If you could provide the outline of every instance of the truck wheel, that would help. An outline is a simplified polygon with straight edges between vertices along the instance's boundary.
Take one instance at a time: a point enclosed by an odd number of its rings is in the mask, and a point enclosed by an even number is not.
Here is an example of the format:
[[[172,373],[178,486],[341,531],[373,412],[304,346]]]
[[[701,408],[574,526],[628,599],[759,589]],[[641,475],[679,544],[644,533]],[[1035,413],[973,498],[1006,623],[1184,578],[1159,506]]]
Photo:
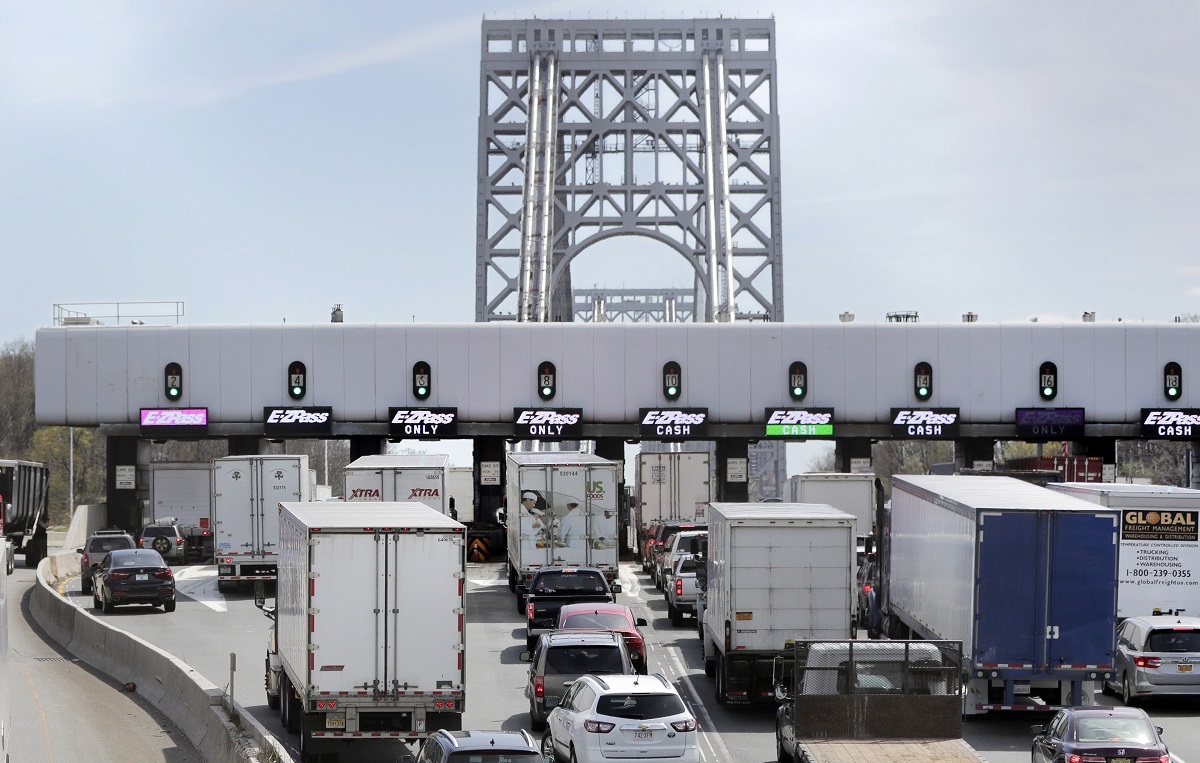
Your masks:
[[[516,574],[514,569],[510,566],[508,568],[508,587],[511,593],[515,593],[516,589]]]
[[[80,585],[81,593],[88,594],[92,592],[93,587],[92,578],[81,578]]]
[[[715,672],[715,684],[716,682],[715,696],[716,702],[721,705],[726,704],[727,698],[725,680],[726,665],[723,656],[719,655],[716,659]]]
[[[270,710],[279,710],[281,705],[279,693],[273,695],[268,691],[266,694],[267,705]],[[271,672],[269,655],[266,659],[264,682],[268,687],[270,684],[270,676]]]
[[[318,755],[314,752],[314,740],[312,736],[312,728],[307,718],[302,716],[299,720],[299,755],[301,763],[309,763],[318,759]]]
[[[673,626],[678,627],[683,624],[683,618],[682,613],[668,602],[668,614],[670,621]]]
[[[286,731],[290,719],[289,716],[290,709],[287,699],[290,692],[290,680],[285,672],[281,671],[279,684],[280,686],[280,717],[281,723]]]
[[[705,656],[704,663],[704,672],[706,676],[711,677],[715,675],[716,664],[715,659]],[[715,644],[711,647],[715,652]]]
[[[530,722],[532,730],[537,731],[543,731],[546,727],[546,720],[538,717],[534,700],[530,698],[530,705],[529,709],[530,717]]]
[[[518,615],[524,615],[526,607],[525,606],[526,602],[525,600],[525,596],[518,594],[516,598],[516,610]]]

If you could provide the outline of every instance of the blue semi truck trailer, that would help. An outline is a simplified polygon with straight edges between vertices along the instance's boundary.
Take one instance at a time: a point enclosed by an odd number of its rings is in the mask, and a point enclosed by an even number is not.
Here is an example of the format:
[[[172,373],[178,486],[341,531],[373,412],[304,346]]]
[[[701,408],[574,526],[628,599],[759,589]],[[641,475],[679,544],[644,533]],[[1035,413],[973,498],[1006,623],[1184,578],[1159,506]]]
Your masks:
[[[894,477],[890,507],[881,510],[875,597],[879,627],[887,637],[962,641],[964,648],[964,715],[997,710],[1038,710],[1095,703],[1095,692],[1113,668],[1120,513],[1012,478],[996,476],[899,476]]]

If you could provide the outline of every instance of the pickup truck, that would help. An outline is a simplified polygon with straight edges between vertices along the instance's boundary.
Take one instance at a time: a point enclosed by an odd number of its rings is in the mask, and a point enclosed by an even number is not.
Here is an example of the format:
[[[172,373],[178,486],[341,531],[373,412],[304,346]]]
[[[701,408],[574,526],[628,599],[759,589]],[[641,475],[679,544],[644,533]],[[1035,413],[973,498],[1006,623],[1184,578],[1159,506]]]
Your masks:
[[[665,594],[669,618],[673,626],[681,626],[685,614],[697,615],[696,607],[699,591],[697,580],[697,569],[700,564],[694,555],[686,554],[677,558],[673,569],[668,576]]]
[[[591,568],[550,568],[538,571],[529,582],[529,592],[525,600],[527,648],[532,652],[541,634],[551,632],[556,626],[561,608],[565,605],[577,603],[616,602],[615,593],[620,591],[620,583],[610,585],[602,570]]]
[[[983,763],[982,758],[961,739],[961,642],[937,641],[849,641],[793,641],[775,663],[777,710],[775,735],[778,760],[799,763],[869,763],[882,760],[919,760],[934,763]]]

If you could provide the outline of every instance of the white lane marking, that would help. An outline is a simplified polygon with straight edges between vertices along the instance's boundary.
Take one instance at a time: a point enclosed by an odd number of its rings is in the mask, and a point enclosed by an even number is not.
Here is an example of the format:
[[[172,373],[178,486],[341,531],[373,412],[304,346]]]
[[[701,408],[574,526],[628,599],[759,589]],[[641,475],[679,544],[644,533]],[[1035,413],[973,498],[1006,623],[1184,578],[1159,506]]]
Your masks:
[[[689,703],[693,709],[703,720],[703,724],[709,731],[700,728],[698,736],[700,757],[705,760],[729,761],[734,759],[715,728],[715,724],[707,711],[691,678],[676,648],[659,647],[655,640],[646,639],[648,647],[656,652],[668,673],[678,677],[686,688],[689,695]],[[636,575],[627,566],[622,572],[623,590],[634,596],[640,595],[642,588]],[[705,744],[709,748],[706,755]]]
[[[217,571],[215,565],[201,565],[175,568],[176,591],[218,612],[227,612],[227,605],[224,595],[217,591]]]

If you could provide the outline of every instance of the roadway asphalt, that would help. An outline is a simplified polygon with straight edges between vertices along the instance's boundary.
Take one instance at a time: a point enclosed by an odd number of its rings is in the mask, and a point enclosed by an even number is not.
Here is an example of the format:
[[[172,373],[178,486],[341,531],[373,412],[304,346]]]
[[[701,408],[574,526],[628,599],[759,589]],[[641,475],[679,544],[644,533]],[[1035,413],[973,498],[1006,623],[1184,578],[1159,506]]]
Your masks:
[[[231,652],[237,655],[237,670],[233,682],[235,698],[294,751],[297,737],[284,733],[275,712],[267,709],[263,687],[263,664],[269,621],[254,607],[251,594],[217,594],[214,567],[195,565],[176,569],[181,602],[175,614],[145,607],[120,608],[102,618],[179,656],[220,687],[229,685]],[[638,567],[627,563],[622,569],[623,594],[619,598],[650,623],[646,630],[651,671],[661,672],[678,687],[700,720],[702,760],[708,763],[755,763],[774,760],[773,713],[766,710],[737,710],[715,704],[712,680],[704,676],[699,642],[691,619],[681,629],[670,626],[662,596]],[[528,728],[527,701],[523,695],[527,666],[518,659],[524,647],[523,621],[517,614],[503,576],[504,564],[469,564],[467,595],[468,692],[464,719],[466,728]],[[964,738],[991,763],[1026,763],[1029,759],[1029,724],[1043,722],[1045,716],[994,714],[967,719]],[[1187,700],[1151,703],[1146,709],[1164,729],[1177,762],[1200,763],[1200,702]],[[384,746],[367,754],[355,754],[354,761],[394,761],[398,750]],[[90,599],[79,592],[77,579],[66,583],[64,593],[79,606],[90,606]]]

